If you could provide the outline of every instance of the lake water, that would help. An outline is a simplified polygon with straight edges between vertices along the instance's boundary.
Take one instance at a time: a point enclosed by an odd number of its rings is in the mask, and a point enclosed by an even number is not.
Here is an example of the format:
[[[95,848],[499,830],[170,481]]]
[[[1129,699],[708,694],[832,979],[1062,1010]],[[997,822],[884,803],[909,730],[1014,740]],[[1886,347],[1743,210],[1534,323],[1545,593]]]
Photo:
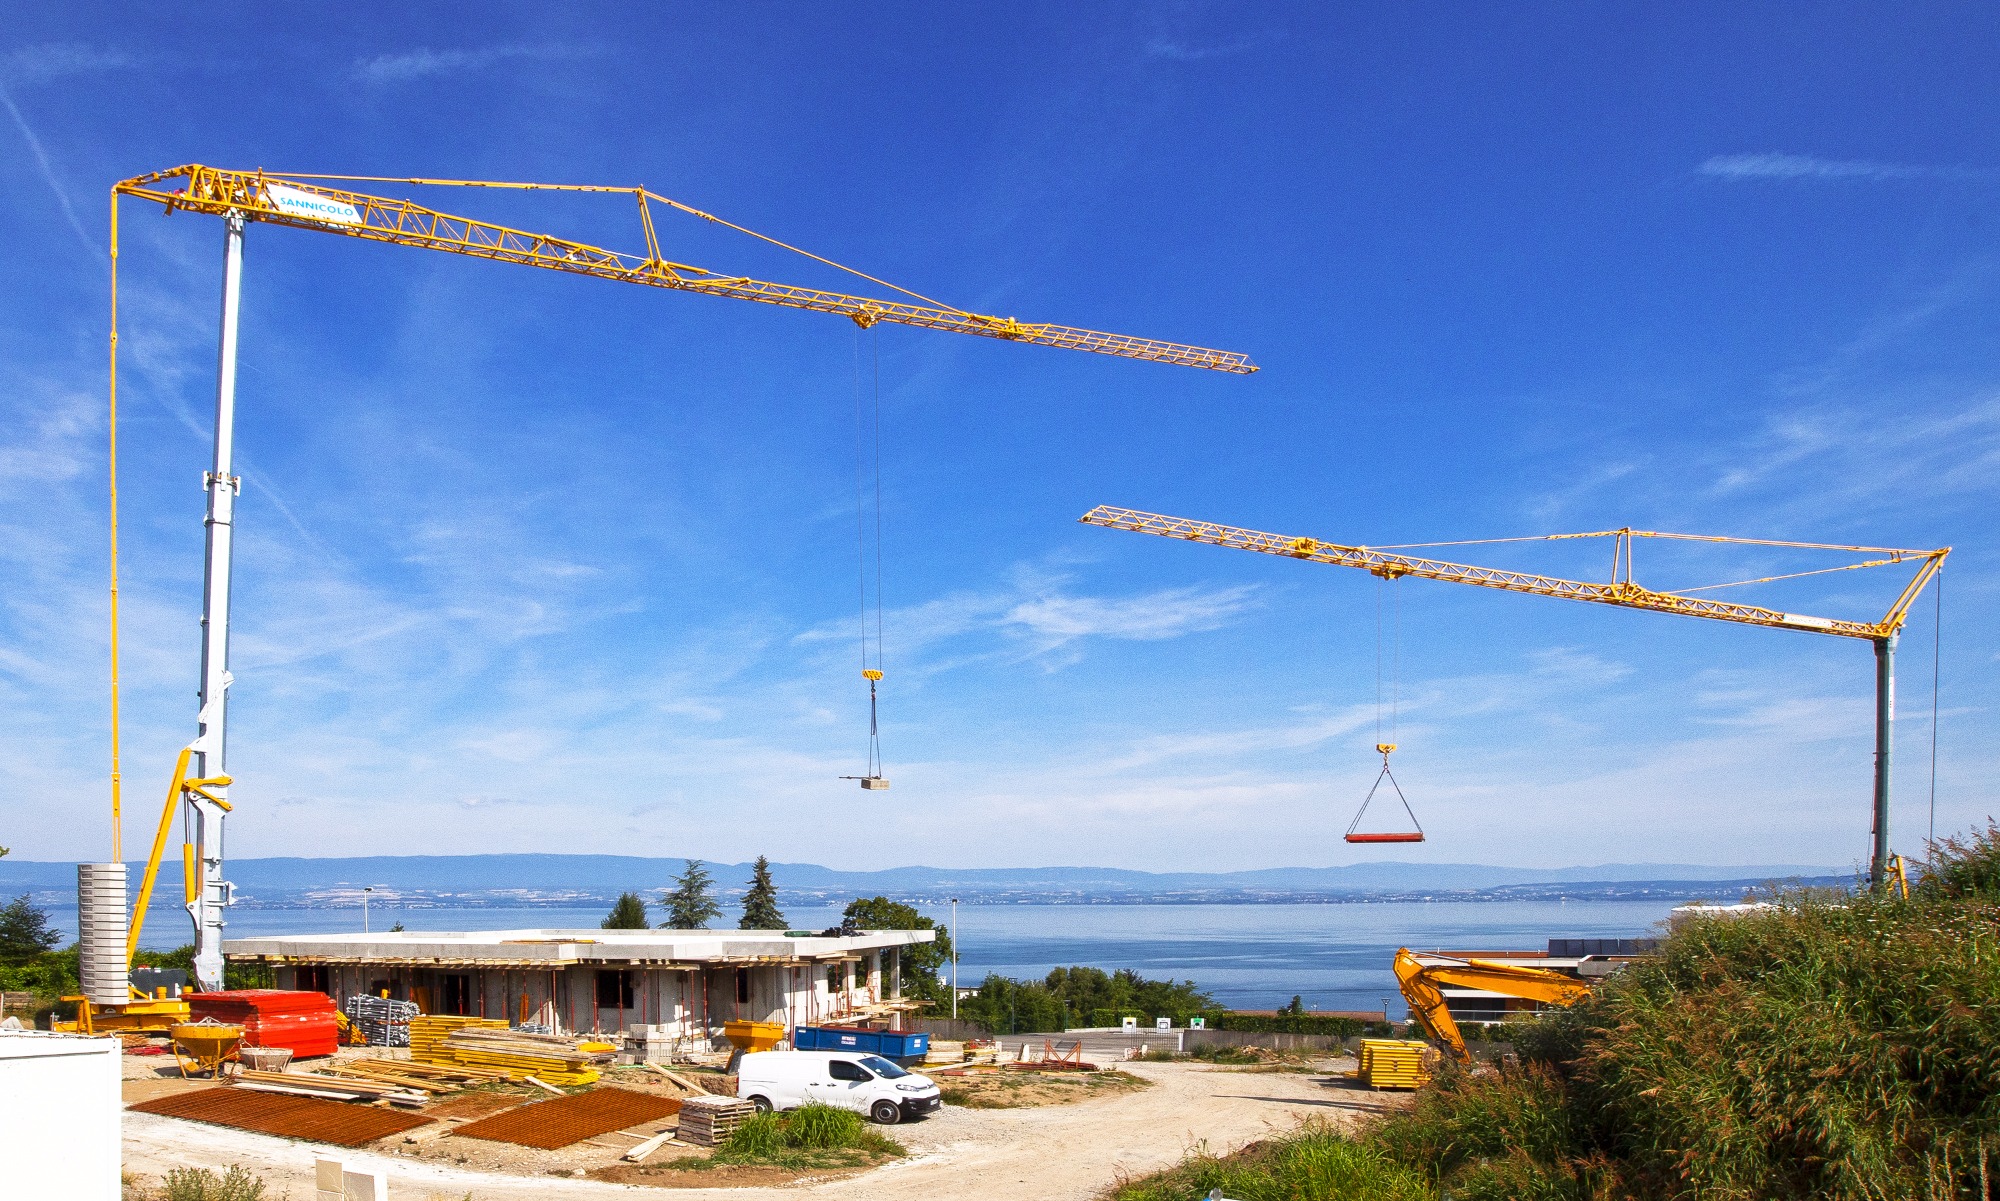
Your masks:
[[[1639,937],[1655,933],[1674,901],[1537,901],[1166,905],[1062,904],[961,905],[958,909],[959,982],[973,988],[987,973],[1037,979],[1056,966],[1082,965],[1111,970],[1129,967],[1150,978],[1191,979],[1228,1008],[1276,1008],[1298,994],[1309,1008],[1403,1011],[1389,964],[1396,948],[1459,950],[1544,949],[1549,937]],[[400,920],[410,930],[570,929],[598,927],[607,907],[372,908],[369,924],[379,931]],[[240,908],[229,913],[229,936],[354,931],[363,927],[360,910]],[[144,935],[147,947],[169,947],[192,939],[185,915],[154,910]],[[820,929],[839,923],[839,908],[791,907],[785,913],[795,929]],[[58,905],[49,912],[69,940],[76,936],[75,907]],[[925,914],[947,922],[949,908],[921,906]]]

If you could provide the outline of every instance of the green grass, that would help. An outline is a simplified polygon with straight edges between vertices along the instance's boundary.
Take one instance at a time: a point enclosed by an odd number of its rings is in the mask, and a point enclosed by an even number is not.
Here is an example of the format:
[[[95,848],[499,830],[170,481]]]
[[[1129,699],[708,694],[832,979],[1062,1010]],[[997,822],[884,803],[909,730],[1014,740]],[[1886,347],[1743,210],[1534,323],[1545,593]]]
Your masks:
[[[1938,844],[1911,898],[1804,891],[1777,896],[1768,914],[1692,923],[1575,1007],[1506,1027],[1521,1062],[1464,1072],[1448,1068],[1403,1112],[1346,1139],[1321,1126],[1225,1160],[1199,1155],[1168,1174],[1125,1185],[1114,1201],[1183,1201],[1219,1185],[1230,1198],[1347,1201],[1450,1195],[1456,1201],[1697,1201],[1951,1201],[1989,1197],[2000,1184],[2000,827]],[[1320,1158],[1351,1174],[1343,1184],[1305,1165]]]
[[[719,1167],[760,1165],[802,1170],[868,1166],[906,1153],[901,1145],[867,1124],[860,1113],[819,1104],[807,1104],[789,1112],[758,1114],[745,1120],[726,1143],[709,1158],[681,1158],[666,1165],[679,1170],[707,1170]]]
[[[1168,1171],[1126,1183],[1109,1193],[1107,1201],[1194,1201],[1219,1188],[1232,1201],[1302,1201],[1319,1198],[1364,1201],[1432,1201],[1434,1195],[1425,1176],[1395,1162],[1380,1148],[1350,1139],[1323,1123],[1309,1123],[1289,1137],[1258,1145],[1224,1158],[1199,1150]]]

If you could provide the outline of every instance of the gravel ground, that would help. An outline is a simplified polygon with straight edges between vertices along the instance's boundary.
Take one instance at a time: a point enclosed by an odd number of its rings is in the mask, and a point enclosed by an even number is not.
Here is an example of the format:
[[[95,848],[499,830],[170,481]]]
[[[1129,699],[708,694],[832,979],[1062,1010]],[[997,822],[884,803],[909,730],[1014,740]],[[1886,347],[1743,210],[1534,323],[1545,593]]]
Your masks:
[[[878,1201],[932,1201],[948,1191],[976,1187],[981,1201],[1087,1201],[1124,1174],[1137,1175],[1171,1165],[1197,1144],[1221,1152],[1288,1129],[1305,1116],[1341,1120],[1401,1103],[1403,1094],[1371,1094],[1329,1077],[1294,1073],[1246,1072],[1182,1064],[1133,1063],[1127,1069],[1153,1080],[1155,1088],[1063,1106],[1012,1110],[947,1110],[889,1131],[911,1151],[910,1157],[854,1177],[778,1188],[675,1189],[666,1195],[679,1201],[796,1201],[801,1197]],[[321,1148],[278,1138],[130,1112],[125,1115],[126,1171],[155,1177],[171,1166],[241,1164],[267,1178],[271,1197],[311,1201],[313,1160],[321,1156],[344,1160],[350,1168],[386,1169],[398,1201],[527,1201],[582,1201],[619,1195],[663,1195],[657,1189],[547,1176],[504,1175],[389,1155]]]

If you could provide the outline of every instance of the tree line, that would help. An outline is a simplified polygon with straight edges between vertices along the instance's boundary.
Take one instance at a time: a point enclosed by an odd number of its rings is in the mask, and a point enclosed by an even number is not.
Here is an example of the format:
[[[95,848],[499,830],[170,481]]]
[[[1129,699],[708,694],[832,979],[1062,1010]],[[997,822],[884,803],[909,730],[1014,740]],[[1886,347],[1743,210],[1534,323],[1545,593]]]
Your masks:
[[[908,905],[880,896],[853,900],[844,908],[841,925],[826,933],[850,934],[865,930],[934,930],[935,941],[902,947],[899,955],[904,998],[931,1002],[934,1006],[950,1004],[950,985],[945,972],[954,955],[949,931]],[[656,927],[651,923],[647,901],[637,892],[622,892],[600,927],[606,929],[708,929],[723,911],[713,892],[714,880],[702,860],[688,859],[669,892],[657,905],[664,912]],[[789,926],[780,908],[767,857],[760,855],[755,861],[736,929],[785,931]]]

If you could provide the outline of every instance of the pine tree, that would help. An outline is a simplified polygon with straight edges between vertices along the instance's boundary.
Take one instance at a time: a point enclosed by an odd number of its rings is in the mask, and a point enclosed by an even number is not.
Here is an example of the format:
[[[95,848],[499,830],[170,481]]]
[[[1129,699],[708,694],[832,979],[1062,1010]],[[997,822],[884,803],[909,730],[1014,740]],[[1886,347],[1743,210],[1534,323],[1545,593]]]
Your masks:
[[[47,912],[32,904],[26,894],[0,908],[0,965],[20,966],[55,948],[61,941],[60,933],[50,924]]]
[[[749,930],[783,930],[787,928],[785,916],[777,906],[776,888],[771,876],[767,856],[760,855],[756,860],[753,869],[753,878],[743,900],[743,911],[738,928]]]
[[[646,929],[650,926],[644,901],[637,892],[623,892],[609,914],[601,923],[602,929]]]
[[[664,899],[668,917],[661,924],[663,928],[691,930],[707,928],[709,922],[720,915],[721,909],[711,895],[712,879],[700,860],[688,859],[685,872],[676,878],[674,890]]]

